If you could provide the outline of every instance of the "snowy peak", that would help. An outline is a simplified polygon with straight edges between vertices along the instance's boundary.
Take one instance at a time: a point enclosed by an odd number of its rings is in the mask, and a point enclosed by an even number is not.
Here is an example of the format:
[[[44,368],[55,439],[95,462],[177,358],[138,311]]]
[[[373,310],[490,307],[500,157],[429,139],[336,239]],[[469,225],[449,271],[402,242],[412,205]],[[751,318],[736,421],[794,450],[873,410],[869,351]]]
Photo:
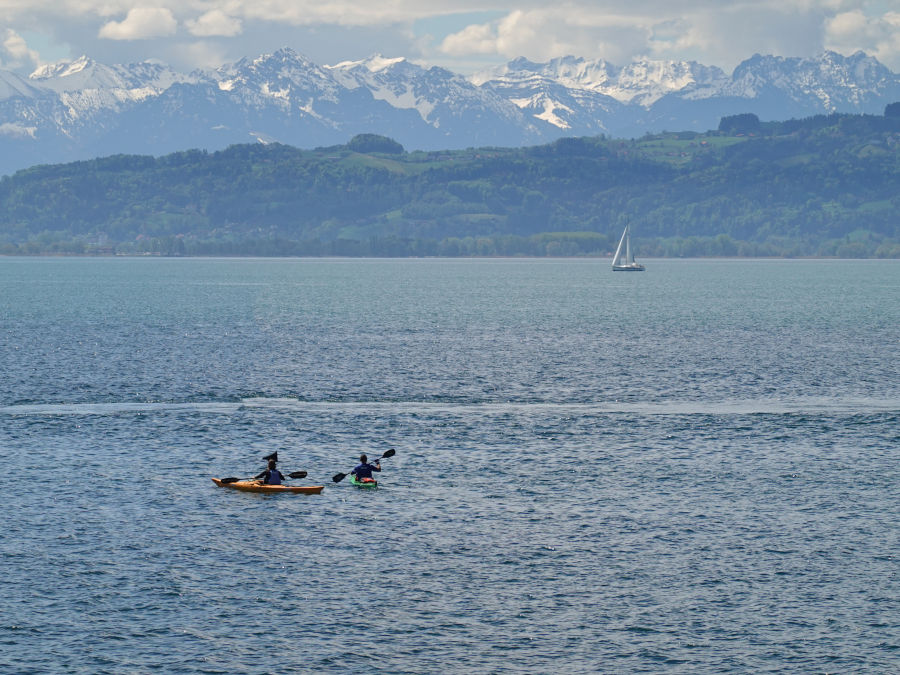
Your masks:
[[[603,59],[591,60],[568,56],[551,60],[542,71],[543,76],[551,78],[568,87],[579,88],[600,92],[617,76],[617,68]]]
[[[220,67],[210,75],[217,82],[219,90],[227,92],[233,92],[254,98],[259,97],[276,101],[282,104],[290,104],[302,100],[308,104],[311,96],[320,97],[333,102],[337,99],[339,86],[327,69],[319,66],[304,56],[289,48],[282,48],[273,53],[260,56],[254,59],[243,59],[234,64]]]
[[[649,107],[663,97],[673,93],[690,92],[700,88],[717,89],[725,85],[729,79],[720,68],[706,66],[690,61],[643,60],[631,63],[619,72],[615,86],[608,88],[609,95],[623,102],[635,102],[644,107]]]
[[[688,90],[692,88],[721,85],[727,82],[727,76],[718,68],[704,66],[695,62],[685,62],[654,60],[640,60],[621,68],[602,60],[590,60],[567,55],[544,63],[534,63],[522,58],[517,59],[502,67],[475,75],[472,82],[497,88],[520,87],[527,84],[535,86],[561,85],[571,90],[582,90],[604,95],[623,103],[636,103],[647,108],[667,94]]]
[[[466,111],[488,110],[503,117],[518,117],[517,111],[510,103],[490,91],[482,90],[462,76],[439,67],[426,68],[412,63],[404,58],[388,58],[378,54],[363,60],[343,62],[329,68],[336,80],[349,89],[363,88],[369,91],[376,100],[383,101],[395,109],[416,110],[423,121],[436,128],[446,123],[448,117],[459,117]]]
[[[401,80],[413,81],[421,79],[425,71],[423,67],[413,64],[403,57],[395,58],[387,58],[379,54],[375,54],[365,59],[356,61],[345,61],[332,66],[325,66],[342,85],[351,89],[373,85],[377,88],[382,88],[387,84]]]
[[[731,82],[725,89],[726,93],[746,98],[755,98],[767,91],[778,90],[794,101],[818,104],[823,111],[831,112],[849,106],[864,106],[873,99],[900,95],[900,78],[875,59],[859,52],[848,57],[829,51],[816,58],[765,56],[757,54],[740,64],[734,71]]]
[[[322,67],[291,48],[279,50],[206,71],[184,74],[154,62],[105,66],[85,56],[40,67],[27,78],[0,70],[0,173],[35,164],[78,159],[121,152],[158,153],[195,147],[215,149],[256,138],[307,147],[344,143],[357,133],[376,133],[394,138],[407,148],[425,150],[539,144],[564,136],[609,135],[628,138],[665,130],[714,130],[723,116],[752,112],[765,121],[833,112],[882,114],[886,104],[900,101],[900,78],[872,57],[859,52],[847,57],[830,51],[812,59],[756,55],[740,64],[729,77],[720,69],[690,61],[638,60],[621,67],[603,60],[566,56],[539,63],[522,58],[468,78],[439,67],[426,67],[403,58],[379,55]]]
[[[376,73],[402,64],[408,63],[404,57],[391,58],[387,58],[379,54],[375,54],[366,59],[355,61],[345,61],[332,66],[325,66],[337,72],[352,71],[360,69],[364,69],[372,73]]]
[[[817,77],[823,84],[840,85],[852,80],[861,80],[867,83],[896,77],[890,70],[873,57],[868,56],[861,51],[847,57],[832,51],[827,51],[817,57],[788,57],[755,55],[741,63],[734,71],[733,80],[739,80],[750,75],[786,81],[796,78]]]
[[[428,122],[435,105],[433,101],[429,101],[423,91],[422,83],[425,76],[425,70],[419,66],[414,65],[402,58],[389,59],[377,54],[361,61],[347,61],[328,67],[333,76],[340,84],[348,89],[368,89],[376,100],[383,101],[398,109],[416,110],[422,120]]]
[[[49,80],[55,78],[59,78],[70,77],[92,67],[95,63],[84,55],[73,61],[65,60],[50,64],[46,64],[37,68],[29,77],[33,80]]]
[[[592,60],[571,56],[567,56],[554,59],[546,63],[536,63],[520,57],[503,66],[478,73],[472,77],[472,81],[480,86],[488,82],[503,80],[511,82],[520,82],[544,80],[560,84],[572,88],[600,91],[605,84],[615,77],[616,68],[604,60]]]
[[[311,71],[317,72],[323,70],[304,55],[289,48],[282,48],[270,54],[261,55],[253,59],[243,59],[235,65],[236,69],[242,72],[266,75],[275,75],[279,77],[289,77],[296,74]]]
[[[41,66],[30,75],[29,79],[37,85],[57,92],[76,91],[90,89],[132,89],[128,80],[132,80],[124,66],[107,66],[99,64],[86,56],[82,56],[73,61],[66,60]]]
[[[492,90],[516,104],[525,113],[567,134],[609,133],[632,136],[665,128],[701,131],[716,127],[720,116],[751,111],[766,119],[781,119],[830,112],[854,112],[881,113],[885,104],[900,99],[900,78],[873,58],[860,53],[845,57],[832,51],[813,58],[792,58],[756,55],[739,65],[730,77],[721,69],[687,61],[641,59],[620,68],[603,60],[591,60],[569,56],[540,64],[521,58],[471,77],[473,84]]]
[[[39,67],[28,77],[35,85],[58,92],[72,92],[86,90],[121,90],[125,91],[149,89],[157,93],[163,91],[175,83],[189,81],[191,77],[178,73],[162,63],[144,62],[134,64],[109,66],[97,63],[85,55],[73,61],[63,61]]]

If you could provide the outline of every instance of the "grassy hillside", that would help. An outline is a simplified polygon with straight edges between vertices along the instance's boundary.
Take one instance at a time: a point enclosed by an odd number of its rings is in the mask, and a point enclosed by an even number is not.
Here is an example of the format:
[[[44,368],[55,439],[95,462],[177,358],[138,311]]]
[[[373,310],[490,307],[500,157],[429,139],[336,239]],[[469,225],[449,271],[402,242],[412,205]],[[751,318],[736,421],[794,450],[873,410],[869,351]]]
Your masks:
[[[162,157],[118,156],[64,165],[34,167],[0,180],[0,253],[111,253],[309,255],[597,255],[610,253],[626,223],[633,224],[638,256],[751,255],[818,255],[900,257],[900,117],[833,115],[779,123],[740,125],[709,133],[668,133],[626,141],[603,138],[562,139],[549,145],[521,149],[482,148],[459,151],[406,153],[391,141],[369,136],[342,146],[304,150],[278,145],[244,145],[213,153],[192,150]]]

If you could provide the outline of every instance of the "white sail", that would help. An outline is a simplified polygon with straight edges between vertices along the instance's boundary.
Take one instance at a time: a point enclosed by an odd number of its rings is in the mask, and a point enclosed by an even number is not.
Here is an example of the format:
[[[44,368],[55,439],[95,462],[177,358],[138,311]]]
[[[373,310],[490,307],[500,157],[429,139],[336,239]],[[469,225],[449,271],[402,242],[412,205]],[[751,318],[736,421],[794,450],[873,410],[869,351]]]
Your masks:
[[[624,261],[621,259],[623,246],[626,241],[628,233],[628,227],[626,226],[625,230],[624,230],[613,258],[613,265],[614,267],[623,263]]]
[[[613,271],[644,271],[644,266],[635,262],[630,243],[630,239],[629,226],[626,226],[615,253],[612,266]]]

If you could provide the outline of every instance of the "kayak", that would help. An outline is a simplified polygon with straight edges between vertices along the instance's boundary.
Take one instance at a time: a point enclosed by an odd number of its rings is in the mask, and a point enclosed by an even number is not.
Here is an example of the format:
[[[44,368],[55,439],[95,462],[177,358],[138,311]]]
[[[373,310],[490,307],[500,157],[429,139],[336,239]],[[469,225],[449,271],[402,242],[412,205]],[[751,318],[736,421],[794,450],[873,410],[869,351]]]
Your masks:
[[[319,494],[323,489],[324,485],[308,486],[270,485],[260,483],[255,480],[243,480],[235,482],[225,483],[221,480],[213,477],[212,480],[217,486],[231,488],[242,491],[273,494],[283,493],[304,494]]]
[[[377,481],[368,482],[364,482],[357,479],[356,475],[351,475],[350,480],[351,484],[358,487],[362,489],[368,489],[377,488]]]

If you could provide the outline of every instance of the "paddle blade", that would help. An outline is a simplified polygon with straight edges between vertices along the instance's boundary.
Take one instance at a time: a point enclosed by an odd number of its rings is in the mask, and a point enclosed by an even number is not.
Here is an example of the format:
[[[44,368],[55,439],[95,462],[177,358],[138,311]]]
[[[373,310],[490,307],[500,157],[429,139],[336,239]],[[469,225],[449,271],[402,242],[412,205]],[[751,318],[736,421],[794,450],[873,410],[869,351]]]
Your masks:
[[[332,482],[337,483],[343,480],[347,475],[348,474],[342,473],[338,473],[332,477]]]
[[[309,474],[305,471],[296,471],[298,472],[293,472],[289,474],[289,477],[295,479],[303,478],[307,476]]]
[[[395,449],[392,448],[387,451],[383,454],[381,458],[388,458],[394,456],[396,453]]]
[[[237,477],[228,477],[221,479],[221,483],[225,484],[229,484],[239,482],[241,479]]]

